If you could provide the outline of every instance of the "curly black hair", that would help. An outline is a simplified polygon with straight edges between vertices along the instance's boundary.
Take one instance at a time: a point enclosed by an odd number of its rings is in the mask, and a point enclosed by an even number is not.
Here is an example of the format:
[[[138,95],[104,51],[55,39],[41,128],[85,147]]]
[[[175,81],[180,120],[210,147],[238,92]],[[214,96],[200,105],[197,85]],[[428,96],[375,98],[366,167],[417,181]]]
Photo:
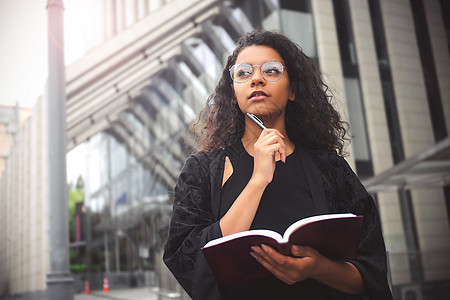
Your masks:
[[[268,46],[277,51],[283,60],[288,71],[290,86],[294,87],[296,94],[294,101],[288,101],[285,117],[286,128],[289,138],[297,145],[303,145],[310,148],[334,152],[340,155],[346,155],[343,150],[345,143],[350,140],[347,137],[348,123],[342,120],[339,113],[335,110],[331,103],[333,96],[322,79],[321,73],[313,59],[305,55],[300,47],[283,34],[273,31],[268,31],[257,29],[240,38],[234,51],[228,58],[214,93],[209,96],[206,106],[200,114],[196,123],[191,127],[191,131],[196,138],[199,151],[207,151],[232,145],[242,137],[245,129],[244,115],[234,99],[233,83],[229,73],[229,68],[234,65],[237,57],[244,48],[254,45]],[[198,132],[197,127],[202,127]]]

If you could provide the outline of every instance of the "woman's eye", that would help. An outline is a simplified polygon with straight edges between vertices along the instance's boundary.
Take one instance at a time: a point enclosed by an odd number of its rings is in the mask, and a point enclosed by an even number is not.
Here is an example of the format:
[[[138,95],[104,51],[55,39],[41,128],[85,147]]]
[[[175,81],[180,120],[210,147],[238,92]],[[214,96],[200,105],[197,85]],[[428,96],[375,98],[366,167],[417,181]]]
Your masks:
[[[251,72],[247,70],[239,70],[237,74],[238,77],[243,77],[247,76],[251,74]]]
[[[263,73],[271,75],[276,75],[281,73],[281,71],[276,68],[272,68],[265,70],[265,72]]]

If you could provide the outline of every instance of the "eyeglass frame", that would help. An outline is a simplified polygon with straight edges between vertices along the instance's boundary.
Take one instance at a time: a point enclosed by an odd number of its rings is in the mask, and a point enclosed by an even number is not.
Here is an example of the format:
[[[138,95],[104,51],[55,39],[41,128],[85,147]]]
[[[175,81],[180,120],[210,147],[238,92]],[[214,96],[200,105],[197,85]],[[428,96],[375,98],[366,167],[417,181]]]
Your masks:
[[[275,82],[280,81],[284,74],[284,70],[288,71],[287,70],[287,69],[281,62],[273,60],[274,61],[267,61],[260,65],[254,64],[256,65],[251,65],[248,63],[240,63],[237,65],[241,64],[246,64],[252,67],[252,73],[250,77],[246,80],[241,82],[234,79],[232,70],[236,65],[237,64],[235,64],[229,68],[229,73],[232,80],[237,83],[245,83],[247,82],[253,77],[254,73],[254,66],[259,66],[261,74],[264,79],[269,82]],[[264,75],[262,71],[262,66],[267,63],[271,63],[269,62],[275,62],[279,63],[282,67],[282,72],[280,77],[276,80],[268,80]]]

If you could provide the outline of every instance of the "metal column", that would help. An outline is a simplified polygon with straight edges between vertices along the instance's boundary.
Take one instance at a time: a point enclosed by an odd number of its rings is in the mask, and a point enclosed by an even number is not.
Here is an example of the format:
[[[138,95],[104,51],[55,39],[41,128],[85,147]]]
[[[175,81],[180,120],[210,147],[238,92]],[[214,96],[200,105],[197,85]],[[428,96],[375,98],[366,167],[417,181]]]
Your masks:
[[[48,87],[48,133],[49,209],[49,229],[50,251],[49,256],[50,270],[47,276],[47,300],[74,300],[73,278],[70,273],[69,236],[68,199],[66,172],[66,118],[65,107],[66,103],[65,84],[64,44],[63,23],[64,4],[62,0],[48,0],[47,4],[48,24],[48,54],[49,58]]]

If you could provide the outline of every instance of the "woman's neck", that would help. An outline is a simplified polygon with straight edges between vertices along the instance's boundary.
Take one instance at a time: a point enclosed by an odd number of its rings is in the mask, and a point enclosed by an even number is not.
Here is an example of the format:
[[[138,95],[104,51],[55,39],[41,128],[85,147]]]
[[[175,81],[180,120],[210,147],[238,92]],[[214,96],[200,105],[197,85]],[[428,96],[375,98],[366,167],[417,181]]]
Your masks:
[[[253,150],[254,144],[258,139],[261,133],[261,129],[252,121],[248,117],[245,120],[245,131],[243,136],[241,140],[244,147],[249,154],[253,156]],[[268,128],[272,128],[276,129],[285,137],[284,140],[286,147],[287,155],[291,154],[294,150],[295,146],[293,142],[289,138],[286,129],[285,124],[284,119],[279,119],[274,121],[272,120],[267,120],[263,119],[264,125]]]

